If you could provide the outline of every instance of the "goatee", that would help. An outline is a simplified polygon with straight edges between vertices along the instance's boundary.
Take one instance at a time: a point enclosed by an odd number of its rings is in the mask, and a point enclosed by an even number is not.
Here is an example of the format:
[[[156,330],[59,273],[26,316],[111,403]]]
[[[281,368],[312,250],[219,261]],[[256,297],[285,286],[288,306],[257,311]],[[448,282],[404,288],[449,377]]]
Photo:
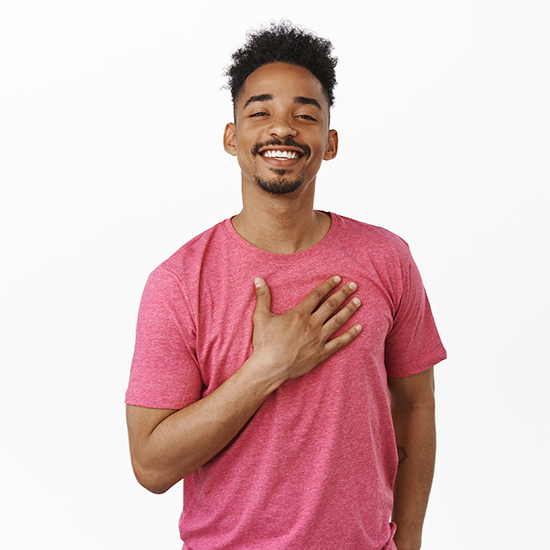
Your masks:
[[[284,169],[272,169],[273,172],[279,176],[272,179],[264,179],[257,175],[255,181],[260,188],[269,193],[275,195],[282,195],[292,193],[301,187],[304,182],[304,178],[303,173],[293,180],[289,180],[284,177],[288,171]],[[308,145],[295,142],[292,138],[288,137],[283,141],[278,139],[256,144],[251,151],[253,156],[259,155],[260,150],[269,146],[282,146],[295,147],[301,150],[306,158],[311,157],[311,150]]]
[[[269,193],[275,195],[283,195],[291,193],[299,189],[304,184],[304,176],[299,176],[293,180],[289,180],[284,177],[285,170],[276,170],[280,177],[268,180],[264,179],[259,176],[256,177],[255,182],[260,188]]]

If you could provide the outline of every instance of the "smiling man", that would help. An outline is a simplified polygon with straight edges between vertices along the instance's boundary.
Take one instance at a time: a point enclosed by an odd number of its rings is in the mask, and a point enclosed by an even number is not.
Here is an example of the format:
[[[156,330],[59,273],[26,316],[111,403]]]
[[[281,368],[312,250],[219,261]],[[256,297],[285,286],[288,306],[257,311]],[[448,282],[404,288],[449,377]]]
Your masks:
[[[337,154],[337,133],[328,129],[328,103],[321,84],[306,68],[279,62],[274,62],[256,69],[246,80],[236,105],[236,123],[227,125],[225,139],[226,150],[239,158],[239,163],[244,172],[244,157],[237,155],[237,146],[241,149],[246,146],[243,140],[252,140],[250,151],[255,172],[249,175],[261,189],[275,195],[281,195],[297,191],[303,184],[314,181],[322,159],[329,160]],[[274,122],[284,126],[274,133],[269,127],[273,127]],[[254,94],[255,89],[271,91],[267,93]],[[302,144],[295,139],[299,133]],[[293,123],[288,127],[287,116]]]
[[[139,482],[154,493],[162,493],[184,478],[184,508],[179,524],[185,550],[313,549],[412,550],[420,549],[422,528],[433,473],[435,442],[433,366],[445,357],[420,276],[405,242],[386,230],[313,208],[316,177],[323,160],[333,160],[338,150],[338,133],[329,127],[336,63],[330,42],[284,23],[248,35],[248,42],[234,54],[228,73],[236,118],[224,128],[224,150],[237,158],[241,172],[243,211],[191,240],[149,276],[139,313],[136,345],[126,403],[132,465]]]

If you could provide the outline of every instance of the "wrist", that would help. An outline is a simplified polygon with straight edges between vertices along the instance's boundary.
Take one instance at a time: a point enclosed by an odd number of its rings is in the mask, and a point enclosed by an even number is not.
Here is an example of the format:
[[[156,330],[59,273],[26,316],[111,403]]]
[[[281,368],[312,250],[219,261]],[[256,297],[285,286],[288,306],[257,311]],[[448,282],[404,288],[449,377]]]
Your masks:
[[[259,393],[266,397],[275,391],[280,385],[286,381],[288,377],[283,374],[282,369],[278,369],[267,359],[263,357],[258,352],[253,352],[251,356],[244,363],[240,370],[240,374],[244,377],[245,383]]]

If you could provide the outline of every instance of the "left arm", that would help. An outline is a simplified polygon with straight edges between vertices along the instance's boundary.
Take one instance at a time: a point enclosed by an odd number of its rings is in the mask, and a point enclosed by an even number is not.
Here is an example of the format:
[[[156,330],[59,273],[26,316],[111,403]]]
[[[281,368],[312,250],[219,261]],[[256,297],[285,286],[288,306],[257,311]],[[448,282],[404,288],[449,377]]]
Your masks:
[[[420,550],[422,529],[434,472],[436,440],[435,425],[435,407],[433,367],[414,376],[402,378],[388,377],[388,385],[391,402],[391,410],[399,456],[399,466],[394,488],[394,502],[392,519],[397,525],[397,531],[394,540],[398,550]]]

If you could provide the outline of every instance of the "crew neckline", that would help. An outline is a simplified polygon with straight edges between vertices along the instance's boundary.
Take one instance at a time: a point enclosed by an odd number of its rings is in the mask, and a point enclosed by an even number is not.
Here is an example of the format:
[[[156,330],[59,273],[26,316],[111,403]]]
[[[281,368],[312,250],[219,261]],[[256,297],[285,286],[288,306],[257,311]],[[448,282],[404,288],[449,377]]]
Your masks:
[[[231,218],[226,219],[224,223],[224,227],[229,237],[241,248],[250,253],[270,259],[272,261],[286,262],[314,256],[322,252],[332,243],[337,233],[340,226],[340,217],[331,212],[320,211],[329,215],[331,219],[331,224],[328,232],[321,241],[309,248],[295,253],[285,254],[270,252],[259,248],[253,245],[240,236],[233,226]]]

